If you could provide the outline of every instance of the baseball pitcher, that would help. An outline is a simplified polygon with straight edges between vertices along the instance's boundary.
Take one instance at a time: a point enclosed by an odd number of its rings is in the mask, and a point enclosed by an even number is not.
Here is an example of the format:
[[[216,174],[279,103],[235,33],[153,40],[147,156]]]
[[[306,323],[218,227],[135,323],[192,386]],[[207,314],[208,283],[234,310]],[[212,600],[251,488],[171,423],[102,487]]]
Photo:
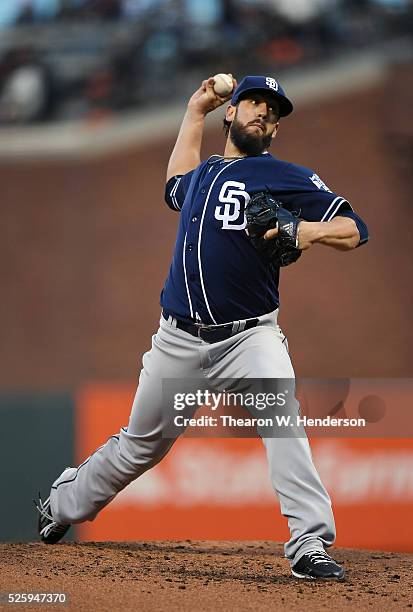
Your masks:
[[[180,216],[175,248],[169,272],[161,294],[161,313],[159,329],[152,339],[152,347],[144,356],[139,382],[128,425],[99,448],[78,467],[67,468],[53,483],[49,498],[38,501],[40,538],[48,544],[60,540],[72,524],[92,520],[128,484],[160,461],[172,447],[174,438],[163,435],[173,420],[173,405],[161,386],[164,379],[183,381],[200,380],[294,379],[294,373],[284,335],[277,323],[280,299],[278,289],[280,268],[296,262],[305,251],[318,244],[345,251],[356,248],[368,240],[367,227],[344,197],[331,191],[313,170],[277,159],[269,151],[282,119],[292,113],[294,107],[276,78],[266,76],[247,76],[239,84],[233,79],[233,92],[224,96],[215,92],[213,77],[206,79],[191,97],[167,169],[165,200],[168,206]],[[325,552],[335,541],[335,526],[330,499],[314,466],[307,438],[303,435],[292,437],[262,437],[267,456],[273,488],[278,496],[282,513],[288,520],[290,539],[284,546],[294,577],[310,579],[344,579],[344,569]],[[214,155],[201,163],[200,152],[206,115],[227,102],[225,128],[227,135],[223,155]],[[294,398],[291,409],[298,411],[298,404]]]

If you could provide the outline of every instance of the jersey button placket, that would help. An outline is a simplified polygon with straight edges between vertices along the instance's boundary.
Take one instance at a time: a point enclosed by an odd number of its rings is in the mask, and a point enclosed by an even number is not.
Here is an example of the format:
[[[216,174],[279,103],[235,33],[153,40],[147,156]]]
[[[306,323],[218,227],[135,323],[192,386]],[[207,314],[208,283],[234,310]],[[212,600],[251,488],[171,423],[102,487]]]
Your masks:
[[[204,197],[198,197],[195,205],[191,213],[187,227],[187,232],[185,254],[186,272],[189,292],[191,297],[193,310],[194,312],[199,310],[200,294],[201,288],[199,282],[199,273],[197,251],[197,247],[199,238],[200,226],[200,221],[204,204]],[[206,193],[205,189],[199,191]]]

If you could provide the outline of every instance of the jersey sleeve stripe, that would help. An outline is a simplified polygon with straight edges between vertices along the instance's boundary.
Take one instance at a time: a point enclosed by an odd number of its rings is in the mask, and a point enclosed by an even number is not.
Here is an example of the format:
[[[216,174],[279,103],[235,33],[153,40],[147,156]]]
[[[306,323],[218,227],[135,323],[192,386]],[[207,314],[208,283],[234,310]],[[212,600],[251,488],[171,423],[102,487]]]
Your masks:
[[[341,201],[344,199],[339,196],[333,200],[321,219],[321,221],[325,221],[332,217],[329,217],[331,211],[339,200]]]
[[[176,207],[174,199],[174,195],[177,184],[177,181],[176,181],[173,186],[170,192],[169,197],[170,197],[173,208],[176,209]]]
[[[176,197],[176,193],[180,182],[182,177],[179,177],[176,182],[172,190],[171,191],[170,196],[172,200],[172,202],[176,210],[181,210]]]
[[[343,204],[347,204],[350,208],[352,210],[353,210],[350,204],[346,199],[342,198],[341,197],[341,201],[337,203],[337,205],[329,217],[328,220],[329,221],[338,213],[340,209]]]
[[[165,196],[165,200],[168,206],[171,210],[175,210],[180,211],[181,209],[178,202],[176,195],[177,190],[180,182],[183,176],[176,176],[169,179],[167,184],[168,190]],[[172,185],[171,189],[169,190],[169,185]]]
[[[344,198],[340,196],[337,196],[332,202],[326,211],[321,219],[321,221],[329,221],[336,215],[343,203],[347,203],[351,210],[353,210],[349,202]]]
[[[337,202],[336,202],[335,206],[330,213],[327,219],[325,220],[329,221],[333,218],[338,211],[340,207],[343,203],[345,201],[344,198],[338,198]]]

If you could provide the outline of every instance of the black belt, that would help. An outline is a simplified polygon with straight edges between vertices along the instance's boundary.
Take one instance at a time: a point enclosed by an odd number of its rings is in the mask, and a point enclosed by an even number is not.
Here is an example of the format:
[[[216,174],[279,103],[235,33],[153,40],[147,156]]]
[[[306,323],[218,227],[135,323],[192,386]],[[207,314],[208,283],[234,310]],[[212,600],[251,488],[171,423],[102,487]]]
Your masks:
[[[208,343],[213,343],[221,341],[249,329],[256,327],[259,322],[258,318],[247,319],[247,320],[233,322],[221,325],[208,325],[192,323],[188,323],[177,318],[171,313],[163,309],[162,315],[165,320],[168,320],[171,315],[176,321],[176,327],[196,337],[198,337]]]

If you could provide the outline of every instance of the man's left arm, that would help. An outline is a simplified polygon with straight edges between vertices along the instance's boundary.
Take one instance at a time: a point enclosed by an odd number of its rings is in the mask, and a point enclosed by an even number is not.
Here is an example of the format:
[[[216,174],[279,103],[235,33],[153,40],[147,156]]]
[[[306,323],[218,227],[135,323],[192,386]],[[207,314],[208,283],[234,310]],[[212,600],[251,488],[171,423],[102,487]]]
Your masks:
[[[369,238],[367,225],[364,222],[354,211],[347,210],[334,217],[329,221],[310,221],[302,220],[298,225],[298,248],[301,250],[306,250],[316,243],[325,245],[343,251],[351,250],[367,242]],[[278,233],[278,229],[271,229],[266,232],[264,236],[265,240],[275,238]]]
[[[328,222],[318,222],[300,221],[298,228],[298,247],[302,250],[306,250],[316,243],[325,245],[342,251],[351,250],[368,241],[368,232],[365,223],[355,213],[350,217],[338,215]]]
[[[290,163],[285,168],[281,189],[276,185],[274,191],[286,208],[291,211],[300,219],[296,243],[300,250],[307,250],[314,244],[322,244],[341,251],[351,250],[367,242],[369,237],[367,225],[353,209],[347,199],[331,191],[318,175],[313,170]],[[266,239],[275,238],[278,230],[270,230],[264,235]]]

